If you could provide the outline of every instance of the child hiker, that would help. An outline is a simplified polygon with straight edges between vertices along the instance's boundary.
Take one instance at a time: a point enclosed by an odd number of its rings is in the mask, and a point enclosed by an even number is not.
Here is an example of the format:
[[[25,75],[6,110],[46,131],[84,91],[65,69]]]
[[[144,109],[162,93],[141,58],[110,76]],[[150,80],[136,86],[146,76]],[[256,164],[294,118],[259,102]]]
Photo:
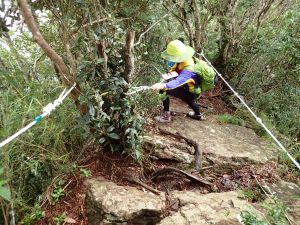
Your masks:
[[[154,90],[159,90],[161,95],[163,99],[163,111],[161,115],[154,118],[159,122],[171,122],[171,115],[169,107],[170,103],[169,96],[173,96],[182,100],[190,106],[193,111],[190,112],[186,115],[194,119],[201,120],[200,108],[196,101],[199,96],[201,92],[200,85],[200,81],[197,74],[193,72],[194,66],[194,62],[193,57],[195,50],[191,47],[184,44],[178,40],[172,40],[167,46],[166,50],[162,52],[161,56],[173,65],[168,73],[163,75],[163,78],[168,81],[165,83],[156,83],[150,87]],[[169,78],[175,78],[174,79],[168,82]]]

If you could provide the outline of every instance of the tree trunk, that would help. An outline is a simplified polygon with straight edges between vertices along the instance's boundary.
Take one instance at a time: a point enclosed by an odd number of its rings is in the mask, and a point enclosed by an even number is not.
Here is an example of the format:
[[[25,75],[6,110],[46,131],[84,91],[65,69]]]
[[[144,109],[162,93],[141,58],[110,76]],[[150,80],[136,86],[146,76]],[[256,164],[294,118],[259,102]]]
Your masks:
[[[194,23],[195,29],[194,40],[193,38],[194,43],[195,51],[199,53],[201,52],[202,48],[201,31],[200,14],[199,9],[197,5],[196,0],[192,0],[192,2],[191,6],[194,16]]]
[[[131,82],[132,76],[134,73],[134,56],[133,52],[134,42],[135,32],[130,30],[128,30],[127,33],[125,47],[125,67],[124,76],[125,80],[129,83]]]
[[[45,53],[55,65],[59,71],[60,77],[63,82],[66,86],[70,86],[74,84],[75,80],[71,77],[70,76],[70,72],[63,60],[50,46],[43,37],[39,30],[39,29],[35,21],[31,12],[30,8],[27,3],[26,0],[18,0],[19,7],[22,14],[27,25],[33,36],[34,41],[40,46]],[[75,99],[75,104],[81,115],[82,115],[87,111],[87,107],[80,104],[78,99],[80,94],[80,88],[78,84],[77,84],[75,89],[71,92],[71,96],[74,101]]]

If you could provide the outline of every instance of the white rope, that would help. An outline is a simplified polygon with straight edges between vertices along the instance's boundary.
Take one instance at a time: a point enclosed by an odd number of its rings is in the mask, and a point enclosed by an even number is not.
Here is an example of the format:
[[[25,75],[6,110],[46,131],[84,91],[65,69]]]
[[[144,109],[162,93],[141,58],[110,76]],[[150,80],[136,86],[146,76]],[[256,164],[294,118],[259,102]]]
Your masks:
[[[125,93],[127,95],[132,95],[142,91],[150,90],[152,88],[149,86],[141,86],[137,87],[131,87],[129,92]],[[159,70],[158,68],[153,65],[153,66],[158,72],[161,76],[163,75]],[[166,81],[163,79],[158,83],[163,83]]]
[[[138,87],[131,87],[129,92],[125,93],[127,95],[131,95],[142,91],[149,90],[152,88],[149,86],[140,86]]]
[[[241,102],[248,110],[256,120],[265,130],[272,138],[276,143],[288,156],[291,160],[296,166],[300,171],[300,166],[299,164],[293,157],[285,148],[279,141],[266,126],[262,121],[262,119],[258,117],[246,103],[243,99],[243,98],[238,95],[238,94],[225,79],[215,68],[210,62],[204,55],[202,51],[201,54],[197,53],[200,55],[204,58],[207,62],[214,70],[217,74],[230,89],[236,96]]]
[[[30,123],[11,136],[5,140],[0,143],[0,148],[4,146],[16,138],[23,133],[29,129],[37,123],[43,118],[49,115],[50,115],[51,112],[56,109],[70,93],[74,88],[75,88],[76,84],[75,82],[74,84],[66,93],[66,89],[64,89],[62,93],[59,96],[53,103],[49,103],[48,105],[44,107],[42,111],[43,113],[35,118],[35,120]]]

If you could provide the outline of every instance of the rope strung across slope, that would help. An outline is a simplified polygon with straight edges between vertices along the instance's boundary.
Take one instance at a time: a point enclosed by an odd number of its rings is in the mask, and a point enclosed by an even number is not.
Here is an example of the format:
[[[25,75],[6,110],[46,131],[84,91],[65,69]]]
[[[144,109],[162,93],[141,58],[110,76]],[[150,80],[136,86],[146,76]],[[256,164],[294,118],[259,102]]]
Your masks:
[[[40,115],[35,117],[34,121],[33,121],[27,125],[11,136],[5,140],[0,143],[0,148],[4,146],[15,139],[16,138],[23,133],[39,122],[45,117],[47,116],[61,104],[62,104],[63,100],[69,95],[71,91],[75,88],[76,84],[75,82],[74,84],[67,92],[65,88],[63,91],[56,100],[52,103],[50,103],[44,107],[42,111],[43,113]]]
[[[125,95],[132,95],[139,92],[147,90],[149,90],[152,88],[149,86],[139,86],[137,87],[131,87],[129,92],[125,93]]]
[[[129,89],[131,90],[124,94],[128,95],[132,95],[143,91],[149,90],[152,88],[149,86],[141,86],[137,87],[132,87]],[[158,72],[161,76],[163,75],[159,69],[153,65],[152,65]],[[165,81],[163,78],[160,82],[160,83],[164,83]]]
[[[262,121],[262,119],[258,117],[246,103],[231,86],[225,79],[215,68],[205,56],[204,55],[202,50],[201,54],[197,53],[200,55],[204,58],[207,62],[214,70],[217,74],[230,89],[234,94],[241,102],[247,109],[252,115],[256,120],[265,130],[272,138],[276,143],[287,155],[300,171],[300,166],[299,164],[293,157],[285,148],[280,142],[266,126]]]

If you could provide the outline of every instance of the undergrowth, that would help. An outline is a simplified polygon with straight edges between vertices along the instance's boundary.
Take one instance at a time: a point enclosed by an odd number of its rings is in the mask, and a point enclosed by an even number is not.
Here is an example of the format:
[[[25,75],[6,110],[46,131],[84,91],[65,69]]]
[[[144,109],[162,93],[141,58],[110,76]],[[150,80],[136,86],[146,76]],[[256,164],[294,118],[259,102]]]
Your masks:
[[[260,204],[263,209],[263,213],[264,211],[265,218],[262,218],[262,215],[258,215],[251,210],[246,210],[242,211],[240,215],[243,223],[245,225],[266,225],[270,224],[277,225],[282,225],[286,224],[286,220],[287,206],[277,198],[275,196],[271,198],[268,198]]]
[[[67,98],[62,105],[57,108],[50,116],[45,118],[35,126],[1,149],[0,154],[0,162],[3,169],[3,175],[7,185],[5,188],[9,187],[9,191],[4,198],[9,201],[8,194],[11,195],[11,202],[13,202],[15,211],[25,215],[25,224],[30,224],[28,221],[40,218],[43,214],[34,207],[40,201],[45,190],[51,183],[54,178],[73,170],[72,166],[77,157],[80,157],[86,133],[84,129],[76,123],[78,114],[73,103]],[[11,135],[32,121],[36,116],[41,114],[42,108],[57,98],[64,87],[60,86],[57,81],[49,80],[46,82],[31,82],[19,87],[17,89],[11,89],[9,83],[0,96],[0,134],[1,140]],[[3,209],[8,212],[11,207],[11,203],[7,201],[2,203]],[[4,224],[4,217],[9,217],[5,213],[0,219],[0,224]]]

